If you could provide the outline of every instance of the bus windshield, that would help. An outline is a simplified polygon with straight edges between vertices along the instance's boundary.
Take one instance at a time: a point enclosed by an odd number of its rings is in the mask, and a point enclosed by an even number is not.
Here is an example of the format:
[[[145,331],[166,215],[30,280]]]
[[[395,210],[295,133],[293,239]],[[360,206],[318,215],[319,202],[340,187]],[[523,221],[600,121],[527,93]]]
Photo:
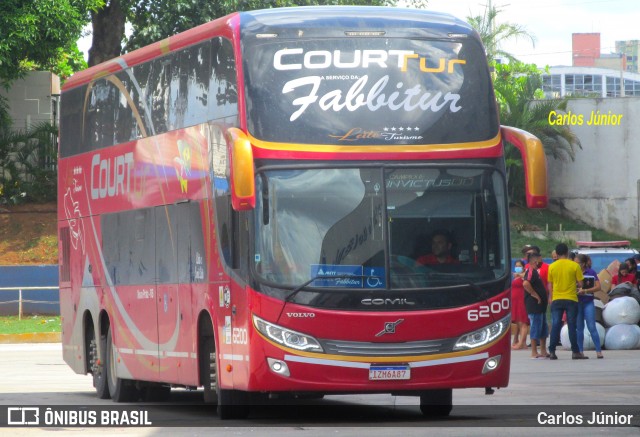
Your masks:
[[[494,95],[483,49],[474,39],[450,40],[446,41],[436,40],[396,38],[329,38],[321,39],[278,40],[258,39],[243,46],[248,128],[251,134],[260,140],[285,143],[340,145],[396,144],[400,145],[445,144],[490,140],[498,134],[498,121]]]
[[[508,272],[504,179],[499,172],[488,168],[396,168],[362,167],[345,168],[269,170],[259,173],[257,180],[257,206],[255,210],[255,270],[259,281],[274,286],[294,288],[310,280],[309,287],[324,288],[422,289],[474,284],[503,278]],[[443,236],[447,239],[444,251],[434,243]]]

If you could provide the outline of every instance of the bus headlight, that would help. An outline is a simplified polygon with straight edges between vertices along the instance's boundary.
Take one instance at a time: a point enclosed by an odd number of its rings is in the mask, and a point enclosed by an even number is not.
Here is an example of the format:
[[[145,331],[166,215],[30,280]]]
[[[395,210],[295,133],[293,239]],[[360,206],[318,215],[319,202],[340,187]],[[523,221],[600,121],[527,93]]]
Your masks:
[[[510,327],[510,315],[508,315],[500,320],[475,331],[464,335],[459,338],[455,344],[453,350],[455,351],[466,350],[479,347],[485,345],[498,338]]]
[[[254,325],[258,331],[268,338],[284,346],[294,349],[304,351],[323,352],[323,349],[316,339],[308,335],[285,328],[268,322],[254,315],[253,316]]]

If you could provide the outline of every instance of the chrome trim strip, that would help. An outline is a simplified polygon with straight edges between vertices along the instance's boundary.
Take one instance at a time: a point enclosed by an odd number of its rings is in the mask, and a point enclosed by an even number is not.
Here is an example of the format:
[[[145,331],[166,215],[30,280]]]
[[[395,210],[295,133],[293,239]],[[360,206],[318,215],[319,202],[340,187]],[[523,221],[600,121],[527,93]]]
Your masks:
[[[441,365],[458,363],[467,362],[485,359],[489,357],[489,352],[484,352],[482,353],[465,356],[447,358],[431,360],[414,362],[410,362],[409,365],[412,368],[430,367],[433,366]]]
[[[283,360],[290,362],[340,367],[369,369],[372,363],[368,363],[348,361],[331,360],[327,359],[312,358],[292,355],[285,355]],[[488,352],[484,352],[478,354],[438,359],[413,362],[409,362],[408,365],[412,368],[430,367],[440,365],[460,363],[481,360],[488,358],[489,356]],[[396,363],[384,363],[388,365],[392,365]]]

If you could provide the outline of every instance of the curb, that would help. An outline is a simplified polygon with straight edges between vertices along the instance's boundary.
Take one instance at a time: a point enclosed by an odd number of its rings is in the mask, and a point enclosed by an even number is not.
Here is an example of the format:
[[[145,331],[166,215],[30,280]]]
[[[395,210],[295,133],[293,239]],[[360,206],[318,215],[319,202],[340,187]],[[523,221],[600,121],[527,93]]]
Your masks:
[[[57,343],[61,342],[61,333],[51,332],[46,333],[34,333],[12,334],[0,334],[0,344],[27,343]]]

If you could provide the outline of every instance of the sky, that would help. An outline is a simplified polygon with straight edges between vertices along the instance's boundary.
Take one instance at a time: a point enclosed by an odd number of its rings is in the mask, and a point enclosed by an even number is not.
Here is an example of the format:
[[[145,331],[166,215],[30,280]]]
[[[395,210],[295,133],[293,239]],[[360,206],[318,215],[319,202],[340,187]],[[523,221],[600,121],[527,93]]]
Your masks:
[[[522,61],[535,64],[539,67],[550,66],[571,65],[572,33],[601,33],[601,54],[615,53],[615,41],[628,40],[640,40],[640,0],[491,0],[494,7],[498,7],[503,10],[498,16],[498,22],[506,22],[521,25],[537,39],[534,47],[529,40],[522,39],[501,47]],[[477,16],[482,14],[489,0],[428,0],[428,9],[441,12],[446,12],[464,20],[469,16]]]
[[[536,38],[535,47],[525,38],[501,47],[522,61],[535,64],[539,67],[550,66],[571,65],[572,33],[590,33],[599,32],[601,36],[601,52],[606,55],[615,51],[615,41],[624,40],[640,40],[640,0],[491,0],[493,5],[503,10],[498,16],[498,21],[519,24]],[[428,9],[451,14],[466,21],[467,16],[480,16],[490,0],[428,0]],[[91,36],[79,40],[79,49],[86,54],[91,44]]]

